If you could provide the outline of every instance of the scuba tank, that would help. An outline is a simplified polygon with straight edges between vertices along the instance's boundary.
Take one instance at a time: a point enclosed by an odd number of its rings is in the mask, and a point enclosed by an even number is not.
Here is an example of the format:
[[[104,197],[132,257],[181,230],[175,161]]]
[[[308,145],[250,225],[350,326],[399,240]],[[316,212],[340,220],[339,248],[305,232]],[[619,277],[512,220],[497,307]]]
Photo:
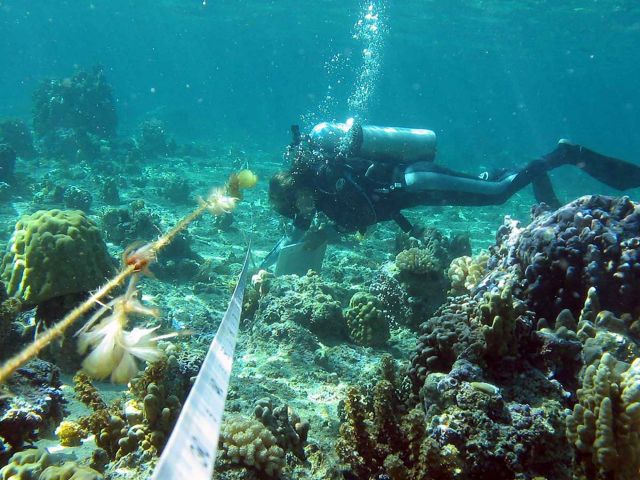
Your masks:
[[[363,125],[351,118],[344,123],[332,122],[323,122],[316,125],[312,130],[309,137],[313,145],[333,156],[341,155],[361,157],[375,162],[410,163],[421,161],[433,161],[436,153],[436,135],[432,130],[400,127],[385,127],[369,125]]]

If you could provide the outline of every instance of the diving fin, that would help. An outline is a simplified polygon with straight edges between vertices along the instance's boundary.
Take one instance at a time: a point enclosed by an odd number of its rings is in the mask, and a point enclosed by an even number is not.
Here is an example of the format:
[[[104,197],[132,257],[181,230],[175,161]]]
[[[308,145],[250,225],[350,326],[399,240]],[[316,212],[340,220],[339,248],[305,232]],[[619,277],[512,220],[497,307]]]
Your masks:
[[[632,188],[640,187],[640,166],[627,161],[603,155],[580,145],[573,144],[565,140],[560,140],[557,150],[561,150],[565,158],[565,163],[573,164],[582,169],[589,175],[595,179],[613,188],[620,190],[626,190]]]

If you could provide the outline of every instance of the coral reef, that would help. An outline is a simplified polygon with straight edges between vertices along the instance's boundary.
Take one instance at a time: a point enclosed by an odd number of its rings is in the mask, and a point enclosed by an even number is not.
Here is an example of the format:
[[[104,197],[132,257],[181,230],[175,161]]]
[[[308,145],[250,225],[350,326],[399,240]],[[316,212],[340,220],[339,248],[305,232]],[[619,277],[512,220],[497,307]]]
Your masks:
[[[381,267],[375,274],[369,288],[369,292],[376,297],[389,321],[390,325],[394,326],[399,325],[411,325],[418,323],[424,319],[422,310],[418,308],[414,298],[410,296],[398,278],[397,272],[392,268]]]
[[[113,271],[113,263],[107,252],[106,246],[101,238],[99,229],[80,211],[49,210],[24,216],[17,222],[2,262],[2,279],[6,285],[8,294],[16,297],[28,305],[34,305],[59,296],[88,291],[101,285]]]
[[[81,445],[82,439],[86,437],[87,433],[78,423],[71,421],[62,421],[55,432],[59,439],[62,446],[76,446]]]
[[[131,202],[127,208],[108,208],[104,210],[101,219],[101,225],[104,232],[106,240],[113,242],[122,246],[126,246],[142,239],[152,238],[157,236],[159,226],[161,223],[160,215],[145,205],[142,200]]]
[[[413,247],[402,251],[396,256],[396,264],[399,270],[404,274],[418,276],[437,275],[441,269],[441,265],[437,258],[433,256],[432,252],[426,248]]]
[[[88,72],[80,72],[72,77],[59,80],[49,80],[42,83],[33,95],[33,124],[36,135],[45,154],[52,156],[71,158],[91,158],[99,155],[101,142],[107,141],[115,136],[117,125],[117,118],[114,98],[110,87],[106,81],[102,68],[96,67]]]
[[[189,373],[197,373],[197,369],[186,366],[172,354],[168,358],[149,364],[145,370],[131,380],[128,399],[123,405],[119,400],[108,406],[90,382],[90,378],[81,373],[74,377],[76,393],[85,404],[91,407],[93,411],[91,415],[80,418],[78,422],[81,428],[96,435],[96,444],[105,452],[107,459],[112,461],[111,467],[115,468],[122,463],[145,463],[159,455],[181,410],[181,402],[185,399],[190,387]]]
[[[55,463],[59,463],[48,453],[44,450],[40,449],[30,449],[14,454],[11,458],[8,464],[0,470],[0,477],[4,480],[102,480],[104,477],[98,472],[88,467],[79,465],[74,462],[68,461],[56,466]]]
[[[451,298],[420,329],[422,334],[407,373],[413,387],[409,400],[411,406],[419,402],[425,414],[425,429],[444,446],[452,444],[459,453],[460,478],[485,478],[478,466],[491,464],[492,478],[513,478],[520,472],[552,478],[636,478],[638,465],[623,459],[637,458],[638,426],[637,422],[639,333],[635,303],[627,295],[636,288],[634,264],[640,233],[635,204],[624,198],[583,197],[554,212],[540,212],[532,224],[524,228],[507,218],[491,251],[484,280],[467,294]],[[565,408],[577,402],[568,420],[566,437],[561,434]],[[571,451],[562,445],[569,443],[575,448],[576,472],[572,472]],[[536,447],[545,443],[545,455],[533,455]],[[473,450],[490,439],[492,447],[487,450]],[[613,246],[611,234],[621,241],[619,247]],[[464,445],[456,437],[464,431]]]
[[[0,145],[5,145],[15,152],[16,156],[26,159],[31,159],[36,155],[31,132],[26,123],[20,120],[11,119],[9,120],[0,121]]]
[[[38,480],[103,480],[103,475],[91,468],[85,466],[81,466],[74,462],[66,462],[59,466],[49,466],[42,472],[38,478]]]
[[[473,290],[481,281],[486,271],[487,263],[489,259],[489,255],[488,251],[483,251],[473,257],[467,256],[458,257],[453,259],[448,269],[447,274],[451,284],[451,292],[454,294],[462,294]]]
[[[259,308],[256,314],[256,322],[263,322],[270,324],[291,321],[300,325],[322,338],[345,338],[345,322],[341,307],[340,292],[325,282],[316,274],[312,272],[303,277],[291,276],[286,276],[273,279],[268,293],[261,299]]]
[[[174,140],[169,136],[163,123],[157,119],[151,119],[142,123],[139,127],[140,132],[136,139],[138,148],[143,157],[148,158],[155,158],[161,156],[168,156],[175,153],[177,146]]]
[[[282,448],[284,452],[291,452],[299,459],[303,461],[307,458],[304,449],[306,444],[308,432],[310,427],[309,423],[301,421],[300,417],[291,410],[286,404],[274,407],[270,398],[264,398],[257,401],[254,410],[254,415],[275,437],[278,445]]]
[[[640,208],[627,197],[617,198],[601,196],[585,196],[564,206],[553,212],[541,212],[519,235],[511,247],[511,254],[525,274],[528,303],[538,316],[549,319],[555,318],[561,310],[567,308],[577,315],[590,287],[597,288],[603,308],[618,313],[637,314],[639,308],[637,300],[640,290]]]
[[[67,209],[80,210],[87,212],[89,211],[93,200],[91,193],[86,190],[73,185],[64,188],[63,199],[64,204]]]
[[[3,480],[21,480],[19,479],[35,480],[39,479],[40,474],[53,463],[51,456],[45,450],[39,449],[28,449],[14,454],[7,465],[0,470],[0,475]]]
[[[425,318],[433,314],[436,309],[445,301],[448,287],[448,280],[445,274],[445,266],[451,262],[450,248],[457,244],[444,237],[438,230],[429,228],[424,230],[418,238],[401,235],[396,238],[396,248],[400,252],[396,255],[395,268],[383,267],[370,290],[375,291],[380,290],[376,283],[383,283],[384,291],[395,283],[391,280],[384,279],[385,275],[394,277],[404,291],[404,303],[410,308],[410,313],[401,323],[405,324],[412,328],[416,328]],[[380,300],[384,304],[389,302],[385,295]],[[388,291],[382,293],[392,293]]]
[[[64,398],[61,390],[60,371],[56,366],[42,360],[35,359],[16,371],[7,381],[7,387],[11,394],[0,398],[0,436],[15,449],[21,448],[25,442],[30,442],[35,440],[40,436],[52,431],[57,423],[62,419],[64,412]]]
[[[524,302],[513,298],[511,285],[507,285],[497,291],[485,292],[477,308],[475,317],[482,325],[480,330],[485,340],[484,356],[486,360],[503,364],[518,355],[518,340],[516,336],[517,321],[523,321],[520,317],[526,313],[526,307]]]
[[[14,322],[22,307],[20,300],[14,297],[8,297],[7,293],[3,284],[0,281],[0,348],[5,354],[12,351],[14,346],[12,343],[15,339],[13,334],[15,329],[14,326]]]

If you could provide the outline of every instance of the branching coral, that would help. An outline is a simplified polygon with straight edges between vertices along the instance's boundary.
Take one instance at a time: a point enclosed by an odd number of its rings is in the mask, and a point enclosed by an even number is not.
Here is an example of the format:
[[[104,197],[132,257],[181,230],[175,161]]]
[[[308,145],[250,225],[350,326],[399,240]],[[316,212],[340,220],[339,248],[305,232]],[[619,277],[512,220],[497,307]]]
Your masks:
[[[507,285],[500,291],[486,292],[476,311],[476,318],[482,324],[481,331],[486,342],[485,354],[486,360],[501,362],[507,357],[513,357],[517,354],[518,346],[516,335],[516,324],[518,317],[526,312],[526,307],[523,302],[513,298],[511,285]]]
[[[254,416],[275,436],[279,446],[286,452],[292,452],[295,456],[301,460],[306,460],[304,448],[306,444],[308,431],[310,427],[309,423],[302,421],[298,415],[286,404],[274,407],[272,401],[268,398],[264,398],[257,401],[254,411]]]
[[[474,289],[482,279],[486,271],[489,254],[487,251],[482,251],[477,255],[472,257],[468,256],[459,257],[452,260],[447,273],[449,279],[451,283],[451,291],[458,294],[465,293]]]
[[[441,267],[439,260],[435,257],[430,249],[414,247],[400,252],[396,257],[396,264],[400,271],[415,275],[423,275],[436,274],[440,271]]]
[[[221,450],[221,462],[231,465],[244,465],[270,477],[278,477],[285,464],[285,452],[277,443],[277,439],[262,423],[257,420],[241,416],[231,416],[224,421],[220,434]]]

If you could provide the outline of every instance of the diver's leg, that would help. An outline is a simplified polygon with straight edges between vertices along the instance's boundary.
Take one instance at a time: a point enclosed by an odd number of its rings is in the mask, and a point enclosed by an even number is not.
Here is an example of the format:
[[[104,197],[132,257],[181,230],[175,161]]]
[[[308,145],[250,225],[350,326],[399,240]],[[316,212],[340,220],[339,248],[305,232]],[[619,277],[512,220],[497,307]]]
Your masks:
[[[505,175],[500,181],[490,181],[437,166],[427,162],[419,162],[406,168],[402,176],[404,191],[408,194],[401,203],[408,203],[401,208],[418,205],[492,205],[504,203],[511,194],[512,183],[517,174]]]
[[[534,194],[536,201],[545,203],[554,209],[559,208],[562,204],[556,195],[549,177],[547,173],[542,173],[532,180],[532,185]]]
[[[600,154],[583,146],[571,143],[566,140],[560,140],[555,150],[542,157],[548,171],[562,165],[574,165],[582,169],[589,175],[608,186],[621,190],[640,187],[640,166],[630,162]]]

